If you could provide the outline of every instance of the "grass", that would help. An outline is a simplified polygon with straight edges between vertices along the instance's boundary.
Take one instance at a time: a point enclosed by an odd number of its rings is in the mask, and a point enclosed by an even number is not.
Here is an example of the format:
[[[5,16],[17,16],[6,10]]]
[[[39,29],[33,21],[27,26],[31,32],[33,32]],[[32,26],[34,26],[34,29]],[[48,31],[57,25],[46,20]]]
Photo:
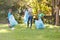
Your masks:
[[[15,30],[10,30],[10,28],[7,28],[9,27],[5,24],[1,24],[0,27],[0,40],[60,40],[60,28],[58,26],[56,27],[53,26],[55,25],[46,25],[48,24],[44,25],[47,27],[44,29],[36,29],[34,25],[33,24],[33,28],[32,29],[28,28],[26,28],[26,25],[20,24],[15,27]],[[53,28],[50,28],[50,26],[54,27]]]

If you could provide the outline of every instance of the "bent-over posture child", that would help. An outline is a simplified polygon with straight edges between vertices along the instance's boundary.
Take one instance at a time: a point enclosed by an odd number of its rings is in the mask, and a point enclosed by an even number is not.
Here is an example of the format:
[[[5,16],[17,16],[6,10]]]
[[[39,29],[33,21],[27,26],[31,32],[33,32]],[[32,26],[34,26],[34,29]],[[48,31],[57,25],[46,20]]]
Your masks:
[[[8,19],[9,27],[13,30],[14,30],[14,26],[18,24],[18,22],[17,22],[12,14],[12,9],[9,9],[8,15]]]

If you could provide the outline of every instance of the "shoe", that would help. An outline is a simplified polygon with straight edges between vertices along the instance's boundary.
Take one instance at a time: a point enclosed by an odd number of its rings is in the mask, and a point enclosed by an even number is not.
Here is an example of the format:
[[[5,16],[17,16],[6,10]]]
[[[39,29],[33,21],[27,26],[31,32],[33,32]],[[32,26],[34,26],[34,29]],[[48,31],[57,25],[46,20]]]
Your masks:
[[[16,29],[14,28],[14,27],[10,29],[12,30]]]

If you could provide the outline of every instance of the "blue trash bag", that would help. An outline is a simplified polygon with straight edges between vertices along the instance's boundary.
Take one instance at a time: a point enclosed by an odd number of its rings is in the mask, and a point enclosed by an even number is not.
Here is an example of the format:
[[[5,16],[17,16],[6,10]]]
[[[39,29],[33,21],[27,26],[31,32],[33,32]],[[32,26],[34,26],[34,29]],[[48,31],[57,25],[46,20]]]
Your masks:
[[[40,18],[39,20],[35,20],[35,24],[37,29],[41,29],[44,28],[44,25],[42,20]]]
[[[27,14],[30,12],[26,11],[25,12],[24,19],[24,23],[27,24],[28,19],[29,15]]]
[[[14,26],[18,24],[18,22],[17,22],[12,14],[8,13],[8,18],[10,25],[10,26]]]

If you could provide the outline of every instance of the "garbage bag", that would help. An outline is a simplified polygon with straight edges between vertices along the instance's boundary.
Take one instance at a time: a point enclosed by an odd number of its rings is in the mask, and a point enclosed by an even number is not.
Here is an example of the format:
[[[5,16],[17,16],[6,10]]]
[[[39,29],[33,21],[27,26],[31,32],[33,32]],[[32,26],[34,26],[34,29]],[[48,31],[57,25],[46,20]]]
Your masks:
[[[42,20],[40,18],[39,20],[35,20],[35,24],[37,29],[39,29],[44,28],[44,24]]]
[[[25,11],[24,19],[24,23],[27,24],[28,19],[29,15],[28,16],[28,11]]]
[[[13,15],[9,13],[8,15],[8,19],[10,24],[10,26],[14,26],[18,24],[18,23],[15,19]]]

